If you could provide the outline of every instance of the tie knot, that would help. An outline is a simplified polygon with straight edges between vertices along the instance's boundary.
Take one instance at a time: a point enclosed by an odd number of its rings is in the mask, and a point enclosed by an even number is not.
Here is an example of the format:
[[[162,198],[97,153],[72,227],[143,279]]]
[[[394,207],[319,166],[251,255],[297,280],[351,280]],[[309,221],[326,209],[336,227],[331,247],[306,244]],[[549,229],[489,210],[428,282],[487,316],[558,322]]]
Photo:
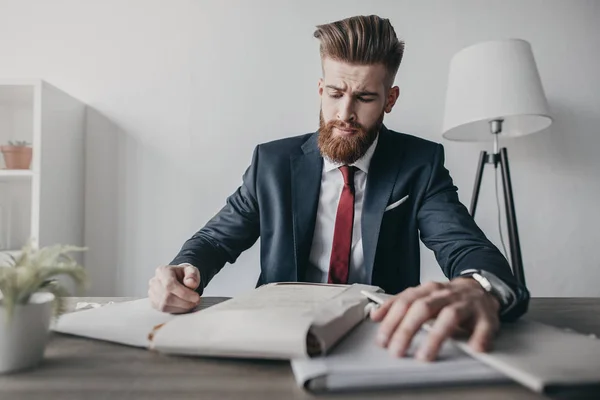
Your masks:
[[[344,182],[344,184],[349,186],[352,187],[354,186],[354,175],[356,168],[357,167],[352,166],[344,165],[339,167],[339,169],[341,172],[343,176]]]

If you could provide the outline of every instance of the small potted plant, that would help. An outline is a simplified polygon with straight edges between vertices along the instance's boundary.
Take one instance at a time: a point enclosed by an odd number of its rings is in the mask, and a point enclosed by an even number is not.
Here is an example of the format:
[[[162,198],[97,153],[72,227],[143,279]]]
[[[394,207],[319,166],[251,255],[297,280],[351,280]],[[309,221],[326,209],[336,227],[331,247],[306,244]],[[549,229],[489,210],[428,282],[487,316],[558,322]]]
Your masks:
[[[32,156],[32,149],[27,141],[9,141],[7,145],[0,146],[0,151],[2,151],[7,169],[29,169],[31,164]]]
[[[23,247],[21,255],[17,258],[10,256],[5,259],[0,267],[0,374],[16,371],[36,366],[43,358],[52,316],[57,317],[64,311],[64,299],[69,293],[65,286],[55,278],[62,275],[70,277],[80,292],[86,284],[86,272],[69,253],[86,249],[73,246],[54,245],[38,249],[30,243]]]

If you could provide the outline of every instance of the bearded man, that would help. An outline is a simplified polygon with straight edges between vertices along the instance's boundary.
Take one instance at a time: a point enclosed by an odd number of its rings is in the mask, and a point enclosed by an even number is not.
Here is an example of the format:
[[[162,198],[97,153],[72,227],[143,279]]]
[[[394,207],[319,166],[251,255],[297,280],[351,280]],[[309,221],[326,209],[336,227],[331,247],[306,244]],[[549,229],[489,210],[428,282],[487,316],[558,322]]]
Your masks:
[[[321,108],[318,132],[257,145],[240,187],[227,200],[226,204],[207,224],[184,243],[179,253],[168,265],[160,266],[149,283],[148,295],[154,307],[162,311],[174,313],[186,312],[198,304],[204,288],[225,263],[232,263],[259,238],[261,246],[261,272],[257,285],[274,282],[291,281],[345,284],[359,283],[375,285],[396,296],[371,313],[371,319],[381,321],[377,341],[395,356],[404,356],[415,334],[426,321],[436,318],[432,328],[415,356],[423,360],[434,360],[444,339],[459,330],[470,332],[470,345],[477,351],[488,351],[501,321],[516,319],[526,311],[529,298],[528,290],[517,283],[505,258],[480,230],[458,198],[457,190],[444,164],[444,146],[411,135],[392,131],[383,125],[384,115],[391,112],[399,96],[399,88],[393,85],[404,52],[404,42],[398,39],[390,21],[376,16],[357,16],[317,27],[314,36],[319,40],[323,76],[318,83]],[[438,262],[449,282],[420,284],[420,258],[419,239],[435,253]],[[480,285],[482,277],[488,285]]]

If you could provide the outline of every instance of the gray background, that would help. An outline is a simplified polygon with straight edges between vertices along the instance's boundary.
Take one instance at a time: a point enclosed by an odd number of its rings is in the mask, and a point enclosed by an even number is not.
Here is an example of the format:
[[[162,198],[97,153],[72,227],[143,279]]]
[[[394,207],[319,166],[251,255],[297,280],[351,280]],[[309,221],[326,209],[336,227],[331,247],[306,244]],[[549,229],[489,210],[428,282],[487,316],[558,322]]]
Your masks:
[[[148,281],[157,265],[170,261],[184,241],[223,205],[226,197],[237,188],[257,143],[316,130],[318,118],[317,78],[321,77],[317,41],[312,36],[315,25],[359,14],[376,14],[391,19],[398,35],[406,41],[406,53],[396,80],[402,93],[394,111],[385,118],[386,126],[445,144],[449,167],[465,204],[469,204],[478,153],[488,145],[445,142],[441,135],[448,64],[455,51],[480,41],[513,37],[530,41],[555,122],[548,130],[503,143],[509,150],[526,276],[533,296],[599,296],[600,268],[597,248],[600,244],[599,181],[600,72],[600,1],[550,1],[528,0],[496,1],[148,1],[0,1],[0,77],[41,77],[88,104],[86,231],[88,253],[85,262],[93,279],[89,295],[145,295]],[[253,287],[258,271],[257,245],[215,278],[206,293],[232,295]],[[489,237],[499,245],[493,171],[489,168],[484,179],[477,221]],[[432,254],[424,248],[423,279],[444,279]]]

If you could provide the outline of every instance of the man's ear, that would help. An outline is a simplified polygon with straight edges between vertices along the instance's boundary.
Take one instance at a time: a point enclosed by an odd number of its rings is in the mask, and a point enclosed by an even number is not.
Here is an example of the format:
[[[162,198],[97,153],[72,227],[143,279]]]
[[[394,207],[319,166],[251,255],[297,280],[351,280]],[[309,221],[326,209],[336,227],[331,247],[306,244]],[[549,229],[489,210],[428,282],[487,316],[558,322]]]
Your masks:
[[[386,101],[385,112],[389,114],[392,110],[399,96],[400,92],[400,90],[398,86],[394,86],[388,91],[388,95]]]
[[[322,97],[324,85],[324,82],[322,78],[320,78],[318,82],[318,95]]]

